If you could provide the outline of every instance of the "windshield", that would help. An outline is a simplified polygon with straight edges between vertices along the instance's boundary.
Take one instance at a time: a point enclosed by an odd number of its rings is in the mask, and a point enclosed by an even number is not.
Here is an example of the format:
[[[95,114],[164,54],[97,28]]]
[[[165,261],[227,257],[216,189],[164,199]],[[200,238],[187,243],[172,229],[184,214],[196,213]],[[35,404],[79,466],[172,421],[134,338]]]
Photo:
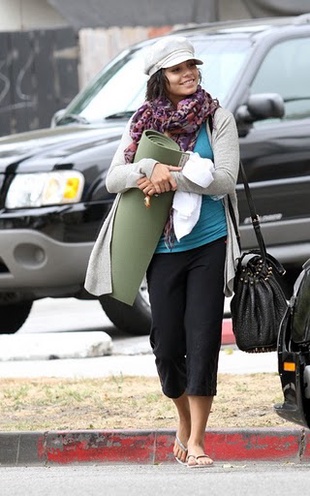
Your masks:
[[[73,101],[67,108],[65,114],[78,115],[91,123],[101,122],[107,118],[121,118],[128,117],[144,102],[147,77],[143,72],[144,65],[143,58],[145,47],[140,47],[124,52],[101,72]],[[240,69],[247,57],[250,49],[250,39],[244,38],[207,36],[199,38],[192,39],[197,57],[203,60],[204,64],[200,68],[202,75],[202,85],[214,98],[218,98],[221,105],[225,106],[229,95]]]

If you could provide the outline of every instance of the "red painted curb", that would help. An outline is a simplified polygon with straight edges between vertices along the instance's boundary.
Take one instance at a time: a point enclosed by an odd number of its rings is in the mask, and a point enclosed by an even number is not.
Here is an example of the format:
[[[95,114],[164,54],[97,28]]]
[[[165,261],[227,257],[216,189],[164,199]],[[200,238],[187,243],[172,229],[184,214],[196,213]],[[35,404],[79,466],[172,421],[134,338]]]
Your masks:
[[[49,432],[39,435],[37,441],[37,458],[33,463],[49,464],[100,463],[128,463],[149,464],[175,462],[172,451],[176,432],[167,430],[157,431],[126,431],[112,430],[110,431],[79,431]],[[258,428],[253,430],[245,429],[209,429],[206,433],[205,443],[207,453],[216,461],[285,461],[298,462],[310,460],[310,434],[302,428],[290,429],[276,428],[270,429]]]
[[[229,318],[223,320],[222,331],[222,345],[236,344],[235,343],[235,337],[232,328],[232,323],[231,319],[227,319]]]

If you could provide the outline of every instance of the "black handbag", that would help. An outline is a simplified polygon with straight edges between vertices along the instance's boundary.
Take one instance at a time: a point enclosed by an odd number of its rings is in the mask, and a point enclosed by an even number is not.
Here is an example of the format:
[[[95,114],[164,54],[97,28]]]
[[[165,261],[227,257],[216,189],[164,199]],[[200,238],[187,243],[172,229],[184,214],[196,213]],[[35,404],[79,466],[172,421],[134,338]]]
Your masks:
[[[265,244],[262,234],[258,217],[242,163],[240,163],[240,168],[252,221],[258,244],[258,249],[253,250],[243,253],[238,262],[234,282],[234,294],[230,303],[233,332],[235,336],[236,344],[240,350],[251,353],[275,351],[277,347],[277,342],[280,325],[288,305],[282,286],[281,278],[285,274],[285,270],[279,261],[267,253]],[[240,245],[237,222],[230,202],[230,213]]]

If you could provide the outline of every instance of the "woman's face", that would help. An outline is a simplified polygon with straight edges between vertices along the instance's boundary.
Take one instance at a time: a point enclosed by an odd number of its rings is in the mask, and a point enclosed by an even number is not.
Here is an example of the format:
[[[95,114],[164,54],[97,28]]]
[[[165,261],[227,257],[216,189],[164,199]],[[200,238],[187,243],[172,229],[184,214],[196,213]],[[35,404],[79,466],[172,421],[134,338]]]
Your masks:
[[[199,70],[198,70],[194,60],[189,60],[169,68],[164,69],[164,73],[168,81],[166,85],[166,92],[167,96],[171,102],[175,105],[184,98],[189,96],[195,92],[199,83]]]

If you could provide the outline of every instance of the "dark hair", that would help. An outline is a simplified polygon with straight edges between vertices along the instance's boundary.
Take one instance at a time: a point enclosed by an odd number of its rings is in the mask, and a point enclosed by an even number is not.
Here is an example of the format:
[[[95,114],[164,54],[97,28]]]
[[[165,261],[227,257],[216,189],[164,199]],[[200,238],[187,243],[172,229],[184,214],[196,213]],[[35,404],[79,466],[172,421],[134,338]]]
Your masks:
[[[166,93],[166,88],[169,83],[168,78],[165,76],[164,69],[160,69],[150,77],[147,83],[146,92],[145,96],[146,100],[151,101],[163,97]],[[202,76],[200,71],[198,68],[199,76],[199,83],[201,83]]]
[[[146,100],[151,101],[163,96],[166,94],[165,90],[167,83],[168,85],[168,80],[164,73],[164,69],[160,69],[150,77],[147,83],[146,91],[146,95],[145,96]]]

